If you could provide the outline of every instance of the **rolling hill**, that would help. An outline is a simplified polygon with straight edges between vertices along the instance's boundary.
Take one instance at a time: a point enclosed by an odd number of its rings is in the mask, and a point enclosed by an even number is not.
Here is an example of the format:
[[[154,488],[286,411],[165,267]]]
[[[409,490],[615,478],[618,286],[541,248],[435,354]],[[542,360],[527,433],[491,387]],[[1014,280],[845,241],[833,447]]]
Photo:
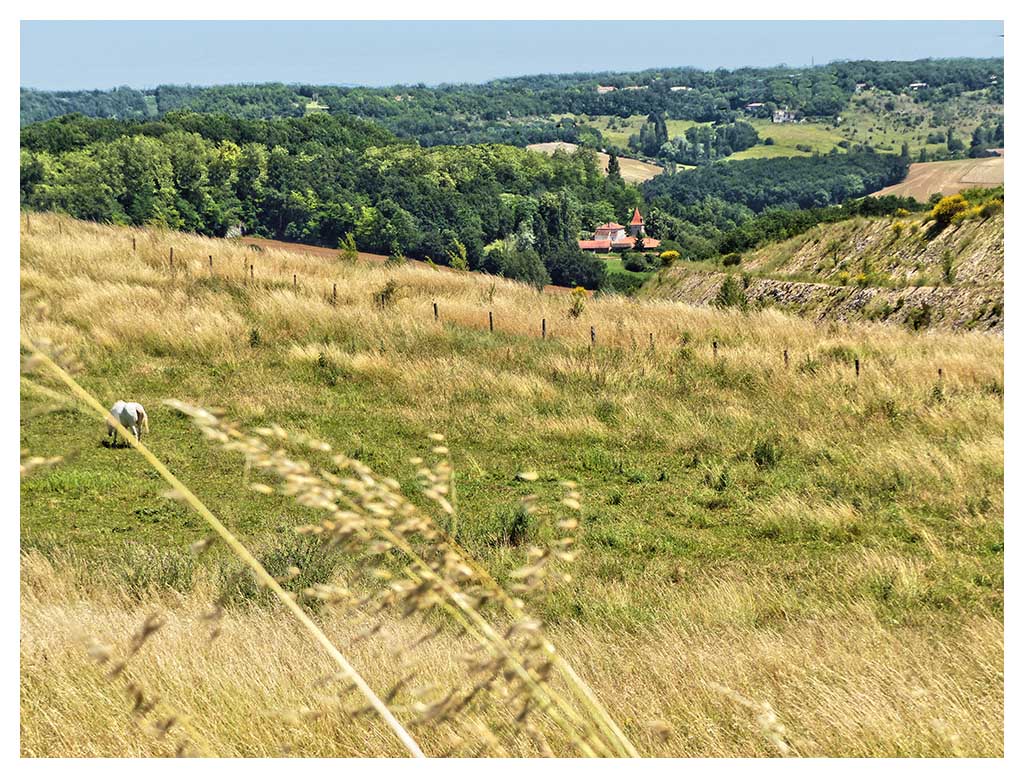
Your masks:
[[[444,591],[410,582],[402,548],[376,542],[378,528],[395,526],[385,502],[373,501],[357,549],[320,543],[296,530],[333,513],[323,513],[329,489],[296,502],[295,489],[357,459],[375,474],[339,481],[364,492],[385,485],[432,519],[452,539],[435,558],[440,571],[451,562],[455,542],[503,587],[523,581],[523,567],[559,544],[570,509],[578,558],[561,557],[543,586],[519,590],[533,621],[508,623],[498,605],[479,608],[501,638],[543,634],[589,686],[643,756],[998,756],[1003,753],[1003,339],[997,333],[921,331],[861,322],[822,325],[778,310],[720,310],[673,301],[546,295],[517,283],[417,265],[346,262],[152,228],[127,229],[35,213],[21,222],[22,335],[60,350],[78,383],[108,406],[117,398],[141,401],[149,411],[153,453],[251,548],[398,713],[429,755],[586,753],[552,716],[510,702],[500,669],[469,708],[444,708],[446,689],[470,690],[488,678],[471,630],[444,610],[401,609],[406,591]],[[376,717],[351,695],[322,651],[239,568],[223,545],[135,451],[102,445],[103,424],[65,396],[39,360],[26,359],[21,387],[20,444],[25,457],[40,457],[21,482],[21,753],[32,756],[171,755],[185,733],[199,733],[188,745],[222,756],[380,756],[401,753]],[[93,657],[139,645],[129,666],[137,713],[156,691],[166,737],[131,713],[134,698]],[[226,448],[163,400],[216,408],[242,442]],[[243,458],[248,435],[289,451],[289,479]],[[456,475],[423,486],[423,463],[451,462]],[[445,485],[452,512],[443,511],[436,487]],[[160,627],[132,640],[158,614]],[[539,685],[553,670],[534,664]]]
[[[657,165],[626,157],[618,157],[622,179],[629,183],[640,183],[650,179],[663,172],[663,168]],[[575,144],[564,142],[548,142],[528,145],[528,149],[548,154],[553,153],[557,148],[569,153],[579,147]],[[610,158],[608,154],[597,152],[602,169],[606,175]]]
[[[746,253],[731,275],[743,279],[744,293],[750,305],[776,307],[821,320],[870,320],[917,327],[1002,330],[1004,311],[1004,220],[1001,214],[988,219],[967,221],[940,230],[923,218],[858,218],[819,226],[788,240],[767,245]],[[643,295],[676,299],[694,304],[712,304],[729,273],[720,266],[682,262],[647,282]]]
[[[994,187],[1002,185],[1004,181],[1004,158],[1001,154],[997,157],[917,163],[912,163],[907,178],[903,181],[875,192],[875,196],[891,195],[914,198],[921,201],[927,201],[930,196],[936,193],[947,195],[978,187]]]

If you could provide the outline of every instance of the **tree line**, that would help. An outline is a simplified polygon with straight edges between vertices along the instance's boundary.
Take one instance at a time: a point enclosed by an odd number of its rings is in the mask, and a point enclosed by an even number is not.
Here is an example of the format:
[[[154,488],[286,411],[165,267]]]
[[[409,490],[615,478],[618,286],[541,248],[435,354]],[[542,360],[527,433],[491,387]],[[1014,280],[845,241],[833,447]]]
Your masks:
[[[332,247],[352,243],[361,250],[495,272],[539,284],[548,282],[597,288],[603,281],[603,262],[579,251],[576,242],[585,229],[621,217],[643,201],[637,188],[601,174],[595,152],[585,148],[549,156],[506,145],[441,146],[425,148],[398,139],[372,122],[319,114],[298,118],[256,120],[178,112],[153,122],[64,117],[21,130],[21,200],[23,207],[61,211],[80,218],[135,225],[154,224],[210,235],[222,235],[238,224],[248,233]]]
[[[298,118],[313,110],[373,119],[399,136],[418,139],[422,145],[487,142],[518,144],[555,140],[600,144],[595,132],[552,120],[552,114],[631,115],[665,114],[668,118],[723,123],[743,117],[743,107],[752,102],[764,103],[763,113],[784,105],[802,117],[830,117],[842,112],[860,82],[895,92],[908,91],[909,83],[926,82],[929,88],[915,91],[915,99],[941,101],[964,91],[990,89],[1001,104],[1003,67],[1002,59],[950,59],[907,62],[839,62],[812,68],[773,67],[706,71],[690,68],[651,69],[633,73],[601,73],[525,76],[474,84],[394,86],[381,88],[271,84],[200,87],[167,85],[144,91],[121,88],[107,92],[43,92],[26,89],[21,90],[21,125],[76,112],[99,118],[143,118],[180,111],[224,114],[239,118]],[[598,91],[599,86],[615,89]]]
[[[682,245],[685,255],[695,258],[718,256],[723,235],[752,224],[771,225],[771,220],[754,221],[758,215],[771,211],[789,213],[828,208],[868,194],[905,179],[911,161],[905,156],[876,154],[869,150],[854,150],[848,153],[816,156],[741,160],[705,166],[658,176],[644,183],[641,188],[650,206],[651,213],[646,226],[650,235]]]

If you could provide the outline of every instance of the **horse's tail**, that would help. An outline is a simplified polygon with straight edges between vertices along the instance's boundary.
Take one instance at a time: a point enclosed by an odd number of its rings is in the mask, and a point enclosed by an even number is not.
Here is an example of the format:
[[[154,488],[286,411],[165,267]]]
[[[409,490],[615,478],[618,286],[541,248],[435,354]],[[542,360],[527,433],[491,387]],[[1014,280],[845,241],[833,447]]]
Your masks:
[[[148,420],[148,416],[144,410],[140,406],[139,413],[142,430],[148,434],[149,432]]]

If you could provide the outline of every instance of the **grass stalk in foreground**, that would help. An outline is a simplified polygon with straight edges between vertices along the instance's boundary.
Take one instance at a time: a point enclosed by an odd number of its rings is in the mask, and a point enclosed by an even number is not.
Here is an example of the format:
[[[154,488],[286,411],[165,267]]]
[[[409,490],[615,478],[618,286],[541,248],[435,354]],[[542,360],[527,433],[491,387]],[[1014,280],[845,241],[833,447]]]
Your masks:
[[[147,460],[176,493],[206,521],[237,557],[251,569],[258,582],[267,587],[294,616],[301,625],[338,665],[413,757],[424,758],[424,754],[416,742],[392,713],[321,629],[316,625],[301,606],[291,597],[237,538],[223,525],[194,493],[170,472],[160,460],[114,418],[113,425],[126,441]],[[20,343],[38,362],[69,388],[72,393],[104,421],[108,419],[109,414],[99,401],[29,339],[22,334]]]
[[[169,399],[166,404],[191,418],[207,438],[230,451],[243,453],[250,468],[282,479],[278,490],[305,506],[325,511],[328,515],[321,523],[297,528],[300,533],[320,536],[323,541],[381,553],[388,549],[398,549],[414,564],[408,587],[392,583],[393,592],[407,592],[415,611],[440,606],[490,653],[496,662],[492,669],[519,680],[520,692],[531,699],[539,711],[548,715],[586,756],[634,756],[636,752],[617,728],[611,731],[599,717],[589,722],[548,684],[546,666],[555,647],[539,637],[539,623],[523,616],[504,636],[477,611],[481,596],[464,589],[469,568],[453,546],[447,545],[433,520],[403,497],[395,480],[379,477],[366,464],[342,455],[331,455],[331,466],[326,470],[294,458],[281,446],[271,446],[268,442],[296,444],[303,449],[330,456],[333,448],[329,443],[301,435],[290,434],[276,426],[255,429],[250,435],[204,409]],[[447,461],[441,462],[438,470],[421,469],[425,495],[445,506],[446,483],[437,483],[439,471],[449,472]],[[429,542],[434,552],[443,551],[443,561],[433,565],[409,540],[417,534]],[[541,553],[517,576],[528,590],[548,555]],[[519,632],[533,636],[521,647],[514,646],[510,638]],[[258,492],[269,493],[273,488],[262,484],[253,486]],[[448,455],[446,446],[436,446],[432,453]],[[538,663],[537,648],[542,648],[547,656]],[[577,501],[566,499],[564,503],[579,508]],[[430,436],[436,442],[443,442],[443,435]],[[564,547],[571,537],[556,542]],[[422,458],[414,457],[412,462],[422,464]]]

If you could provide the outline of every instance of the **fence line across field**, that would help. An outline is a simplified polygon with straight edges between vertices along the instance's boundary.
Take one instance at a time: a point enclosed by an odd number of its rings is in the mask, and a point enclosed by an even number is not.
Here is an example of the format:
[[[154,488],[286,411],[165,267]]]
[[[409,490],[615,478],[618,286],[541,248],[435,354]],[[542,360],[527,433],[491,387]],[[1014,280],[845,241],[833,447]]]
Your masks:
[[[548,331],[547,318],[542,318],[540,325],[540,336],[542,340],[548,340]],[[440,310],[438,301],[431,301],[433,321],[440,323]],[[597,330],[595,325],[590,325],[590,350],[597,346]],[[333,282],[329,302],[336,307],[338,296],[338,284]],[[713,361],[719,360],[719,341],[713,338],[711,342]],[[255,262],[248,262],[249,284],[255,285]],[[491,334],[495,332],[494,310],[488,310],[488,329]],[[854,376],[859,380],[862,367],[861,359],[857,356],[854,360]],[[788,369],[790,364],[790,356],[788,348],[783,348],[782,353],[784,367]],[[292,286],[295,292],[299,291],[298,274],[293,271]],[[214,257],[211,253],[208,257],[208,264],[211,274],[215,274]],[[653,351],[656,347],[654,333],[649,331],[649,348]],[[170,270],[174,271],[174,247],[169,248]],[[385,310],[384,301],[381,296],[375,295],[375,301],[381,310]],[[937,368],[939,381],[943,380],[943,368]],[[136,238],[132,236],[132,250],[136,251]],[[621,337],[621,321],[618,329]],[[187,262],[184,269],[188,269]]]

